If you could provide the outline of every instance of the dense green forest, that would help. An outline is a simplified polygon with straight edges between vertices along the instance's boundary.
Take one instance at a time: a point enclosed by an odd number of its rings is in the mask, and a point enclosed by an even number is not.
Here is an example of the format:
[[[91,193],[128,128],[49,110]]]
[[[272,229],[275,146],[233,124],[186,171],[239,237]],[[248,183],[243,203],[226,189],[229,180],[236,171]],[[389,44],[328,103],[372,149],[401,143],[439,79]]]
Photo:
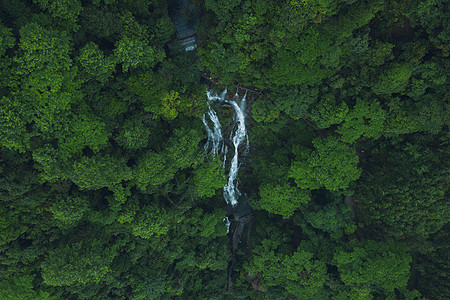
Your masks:
[[[191,15],[196,17],[198,44],[196,51],[185,51],[177,39],[166,0],[0,0],[0,299],[434,299],[450,299],[449,150],[450,3],[446,0],[195,0]],[[250,150],[240,171],[240,189],[245,192],[254,211],[251,239],[251,255],[240,246],[232,274],[232,288],[226,288],[231,257],[230,239],[225,223],[223,188],[227,180],[219,159],[204,150],[206,135],[201,117],[207,110],[206,89],[232,87],[235,83],[255,90],[248,114]],[[203,71],[216,80],[218,85],[201,78]]]

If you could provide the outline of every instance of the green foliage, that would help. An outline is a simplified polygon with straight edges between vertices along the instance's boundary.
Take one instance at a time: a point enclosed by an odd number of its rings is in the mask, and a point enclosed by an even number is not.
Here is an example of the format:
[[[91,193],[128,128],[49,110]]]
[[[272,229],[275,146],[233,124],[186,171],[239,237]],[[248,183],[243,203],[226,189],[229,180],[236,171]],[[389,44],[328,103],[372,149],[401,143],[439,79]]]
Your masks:
[[[264,0],[194,0],[185,11],[197,30],[197,50],[185,51],[176,37],[171,15],[176,1],[150,0],[47,0],[0,1],[0,299],[423,299],[448,299],[448,140],[449,16],[448,1]],[[201,118],[208,108],[205,91],[213,86],[202,79],[202,74],[229,88],[237,84],[259,93],[247,92],[246,122],[251,150],[240,158],[239,187],[254,210],[250,237],[245,230],[236,252],[231,270],[230,240],[235,226],[228,233],[224,219],[222,187],[227,183],[221,158],[210,158],[204,151],[205,136]],[[233,130],[228,108],[222,106],[220,114],[226,142]]]
[[[212,45],[212,50],[208,53],[208,57],[204,56],[203,64],[209,67],[209,68],[213,74],[222,74],[223,80],[230,83],[232,82],[232,77],[225,74],[229,74],[245,70],[248,65],[250,61],[249,57],[244,53],[233,53],[232,51],[228,50],[221,44],[216,43]],[[218,67],[220,63],[220,68]]]
[[[358,187],[358,200],[361,204],[361,213],[371,215],[365,221],[375,227],[371,229],[376,232],[385,227],[383,235],[393,236],[397,239],[406,240],[412,247],[425,252],[430,250],[429,245],[423,241],[443,227],[449,221],[444,217],[448,212],[448,207],[445,202],[446,185],[448,174],[443,158],[443,149],[433,147],[429,148],[416,144],[412,141],[400,143],[393,147],[384,143],[373,149],[370,157],[363,166],[363,170],[371,170],[363,172],[362,180]],[[368,184],[368,182],[374,182],[376,177],[377,184]]]
[[[205,3],[205,8],[209,10],[214,11],[216,15],[220,18],[225,19],[229,18],[229,15],[233,9],[241,3],[241,0],[234,0],[230,1],[224,0],[206,0]]]
[[[338,240],[342,238],[344,233],[348,234],[353,232],[356,228],[355,224],[351,221],[351,217],[348,210],[348,207],[346,207],[342,204],[336,205],[335,203],[331,203],[321,207],[316,206],[314,210],[307,210],[303,212],[304,217],[307,222],[313,227],[329,233],[332,239]]]
[[[441,0],[434,0],[430,1],[418,1],[416,10],[412,12],[425,29],[425,30],[429,35],[430,40],[436,43],[444,43],[449,41],[449,37],[448,26],[447,20],[449,12],[448,7],[448,2]],[[441,26],[442,30],[439,30]]]
[[[6,51],[11,48],[14,47],[16,40],[12,33],[12,32],[11,28],[6,27],[2,24],[0,22],[0,57],[5,55]]]
[[[139,279],[132,283],[135,287],[133,290],[133,299],[139,300],[152,299],[158,299],[166,290],[166,283],[165,279],[161,276],[152,276],[149,278],[144,278],[143,276],[139,276]]]
[[[394,58],[392,51],[394,48],[396,46],[390,43],[384,43],[380,41],[376,41],[375,43],[368,52],[367,55],[367,61],[368,65],[376,67],[387,63],[385,62]]]
[[[144,68],[151,68],[157,63],[162,61],[165,56],[164,52],[149,45],[148,42],[133,38],[125,36],[115,44],[114,55],[116,62],[122,65],[122,70],[127,73],[129,69]]]
[[[337,4],[342,1],[322,0],[309,0],[305,1],[290,1],[290,4],[293,6],[301,7],[305,9],[309,9],[311,10],[316,14],[318,13],[326,15],[330,15],[334,13],[336,11],[337,5]]]
[[[354,107],[349,111],[345,117],[343,124],[341,124],[337,130],[338,133],[342,134],[341,140],[348,143],[352,143],[360,137],[363,136],[370,138],[376,139],[380,137],[382,133],[385,116],[385,113],[382,109],[377,101],[372,101],[371,103],[367,103],[358,98]]]
[[[343,40],[350,37],[355,29],[361,28],[366,25],[374,18],[375,14],[383,8],[384,4],[384,0],[370,0],[366,2],[358,1],[349,7],[346,11],[344,10],[342,14],[329,22],[326,25],[327,32],[335,38],[339,40]]]
[[[350,148],[345,144],[341,142],[335,137],[330,137],[326,139],[315,139],[313,143],[315,147],[315,151],[308,155],[306,152],[301,153],[299,160],[293,161],[290,170],[289,176],[293,178],[297,184],[302,189],[317,189],[324,187],[329,190],[334,191],[347,188],[351,182],[359,178],[361,174],[361,170],[357,169],[358,158],[356,155],[355,150]]]
[[[11,209],[7,207],[0,207],[0,227],[1,231],[0,236],[0,245],[6,244],[16,239],[23,233],[27,230],[27,226],[21,226],[19,219],[19,215],[18,211]]]
[[[350,251],[341,250],[337,251],[334,257],[334,261],[339,271],[342,281],[356,292],[361,294],[361,291],[370,292],[375,292],[377,287],[382,288],[387,296],[394,296],[394,289],[400,289],[406,287],[408,280],[410,267],[409,265],[412,259],[405,246],[400,244],[376,242],[368,240],[363,244],[353,241],[350,244]]]
[[[79,220],[83,218],[84,214],[88,209],[88,200],[84,197],[80,197],[68,196],[62,199],[57,199],[53,204],[50,209],[50,210],[55,218],[56,219],[67,225],[71,225],[72,226],[76,224]]]
[[[203,137],[200,132],[194,129],[187,130],[183,129],[175,130],[175,131],[172,137],[168,141],[166,148],[167,153],[168,157],[172,160],[174,165],[178,168],[182,169],[190,167],[195,167],[204,160],[203,151],[199,146],[200,141]]]
[[[313,258],[314,254],[299,249],[289,256],[274,252],[274,246],[270,244],[269,240],[263,240],[261,246],[254,250],[255,256],[250,270],[253,274],[260,271],[265,286],[269,287],[281,285],[285,288],[288,293],[298,297],[303,297],[307,299],[311,299],[321,295],[323,291],[323,286],[326,280],[326,267],[325,263]]]
[[[197,168],[194,172],[194,176],[192,182],[197,188],[197,192],[200,197],[211,197],[215,195],[217,190],[224,187],[227,182],[222,164],[218,158],[213,159],[208,161]]]
[[[132,150],[136,150],[144,148],[148,145],[150,136],[152,132],[147,126],[144,116],[140,115],[134,115],[125,121],[118,136],[116,140],[123,147]]]
[[[285,275],[288,280],[286,286],[286,290],[291,294],[298,297],[302,297],[313,298],[315,295],[322,294],[324,285],[326,278],[326,264],[317,260],[312,260],[313,254],[302,250],[298,250],[289,258],[285,259],[282,263],[282,265],[285,269],[286,273]]]
[[[158,41],[160,44],[164,44],[168,43],[171,39],[171,36],[173,36],[175,32],[175,27],[170,17],[166,15],[165,15],[159,19],[158,20],[154,30],[155,37],[154,39]]]
[[[46,300],[49,299],[57,299],[57,296],[51,296],[50,293],[41,290],[36,291],[33,282],[36,276],[35,275],[21,274],[17,274],[13,277],[9,278],[0,281],[0,296],[2,299],[9,300],[21,299],[25,300],[40,299]]]
[[[15,73],[20,76],[32,75],[37,71],[59,71],[68,70],[71,64],[69,56],[70,47],[69,44],[69,36],[64,32],[60,33],[52,30],[48,30],[34,23],[29,23],[22,28],[20,32],[20,38],[18,55],[14,60],[18,65]],[[59,80],[52,82],[59,77],[54,76],[46,79],[41,84],[47,84],[50,88],[56,89],[61,85]]]
[[[70,175],[73,182],[83,189],[99,189],[105,187],[111,187],[116,184],[121,182],[123,180],[125,181],[131,179],[131,169],[126,164],[125,159],[117,159],[109,155],[98,155],[91,157],[84,156],[81,160],[74,163],[73,170]]]
[[[408,83],[412,73],[411,66],[406,63],[398,64],[400,63],[394,63],[387,66],[387,67],[378,77],[372,88],[373,92],[378,95],[389,95],[393,93],[400,93],[404,91]]]
[[[407,105],[402,104],[398,98],[393,98],[387,103],[388,107],[388,111],[386,113],[386,118],[383,131],[386,133],[391,133],[402,134],[416,132],[418,129],[418,125],[416,120],[414,120],[412,116],[408,114],[408,112],[405,107]]]
[[[320,55],[324,55],[332,50],[331,42],[326,35],[320,33],[318,27],[310,25],[304,32],[302,36],[290,39],[286,41],[286,48],[279,50],[273,60],[274,67],[264,74],[277,85],[284,85],[307,84],[312,85],[317,83],[321,80],[334,74],[332,70],[322,66],[317,59]]]
[[[99,39],[106,39],[110,41],[114,41],[120,31],[122,26],[122,22],[119,15],[116,11],[112,11],[107,9],[101,9],[94,6],[84,6],[82,11],[80,15],[80,20],[79,22],[83,29],[88,33]]]
[[[38,149],[33,152],[33,159],[35,163],[35,168],[40,171],[39,176],[42,182],[46,181],[51,182],[55,181],[59,179],[66,179],[68,175],[68,170],[70,167],[67,163],[63,162],[56,150],[47,144],[43,147]]]
[[[53,286],[67,286],[77,284],[97,283],[104,279],[111,271],[110,265],[115,257],[118,253],[114,246],[106,245],[105,241],[93,239],[62,245],[55,249],[50,251],[47,258],[42,264],[42,276],[46,284]]]
[[[271,102],[264,100],[260,99],[253,104],[252,109],[252,116],[255,121],[260,122],[271,122],[278,118],[280,111],[273,102]]]
[[[72,29],[77,29],[78,27],[76,24],[79,15],[82,9],[81,1],[61,0],[33,0],[34,3],[39,5],[43,9],[48,10],[51,15],[57,19],[60,23],[65,25]]]
[[[276,31],[278,36],[287,34],[291,33],[295,33],[303,29],[307,25],[309,21],[313,20],[317,13],[318,12],[314,12],[310,4],[303,1],[289,1],[284,5],[280,5],[277,10],[277,18],[275,23],[274,21],[274,25],[277,26]]]
[[[449,105],[440,101],[433,97],[428,96],[427,94],[421,102],[417,104],[414,118],[414,122],[417,124],[417,128],[421,131],[433,134],[436,134],[440,132],[444,126],[448,125],[449,122],[447,117],[449,114]]]
[[[90,42],[83,47],[80,51],[80,55],[77,59],[82,67],[82,71],[83,70],[87,73],[89,77],[94,78],[100,82],[104,82],[108,80],[112,76],[112,72],[115,68],[115,64],[113,60],[108,57],[105,57],[103,52],[99,48],[97,44]]]
[[[165,93],[164,89],[165,89],[164,81],[158,76],[152,72],[147,72],[136,75],[132,75],[128,80],[129,88],[131,92],[135,93],[144,104],[144,109],[155,114],[156,115],[160,115],[160,111],[162,108],[161,99]]]
[[[226,235],[226,228],[223,223],[223,211],[220,209],[215,209],[213,213],[210,214],[206,213],[201,217],[199,229],[200,236],[206,238],[212,238],[221,237]]]
[[[133,171],[133,177],[136,182],[137,186],[142,190],[146,190],[149,186],[156,186],[161,184],[173,178],[176,171],[175,167],[169,163],[168,158],[160,154],[150,151],[148,151],[142,155],[137,162],[137,164]]]
[[[12,73],[15,80],[10,82],[10,87],[14,92],[15,98],[23,109],[28,112],[26,122],[33,122],[35,127],[42,132],[52,132],[59,128],[64,126],[61,119],[65,117],[64,113],[70,109],[71,105],[77,102],[82,96],[79,90],[79,80],[75,78],[77,74],[77,68],[72,66],[72,62],[69,56],[70,46],[70,39],[67,33],[48,30],[34,23],[30,23],[21,28],[19,47],[16,55],[13,59],[13,68]]]
[[[425,295],[431,299],[436,299],[445,298],[450,292],[449,278],[450,274],[450,264],[449,266],[450,257],[448,237],[449,229],[447,225],[431,237],[430,241],[436,249],[432,252],[419,256],[417,264],[417,268],[420,273],[418,289]]]
[[[274,98],[277,108],[294,119],[299,119],[307,115],[307,111],[310,105],[315,102],[318,97],[318,90],[304,85],[294,89],[278,89],[269,95]]]
[[[349,110],[348,106],[345,102],[337,103],[335,97],[329,94],[323,96],[320,100],[313,108],[310,114],[310,117],[317,127],[322,129],[327,128],[333,125],[342,123],[347,114]]]
[[[198,117],[203,113],[205,102],[204,89],[195,85],[190,87],[189,90],[183,85],[182,89],[187,93],[182,93],[175,91],[168,87],[169,83],[166,74],[156,74],[152,72],[146,72],[131,76],[128,81],[130,90],[137,95],[144,105],[144,110],[153,113],[155,119],[160,116],[166,120],[172,120],[181,115]],[[173,68],[174,71],[179,71],[179,66],[172,65],[167,67]],[[175,76],[172,73],[169,78]]]
[[[146,239],[149,239],[153,236],[158,236],[167,234],[169,230],[169,217],[164,209],[160,209],[155,205],[147,206],[142,208],[137,215],[132,224],[133,231],[133,235]]]
[[[279,214],[283,216],[283,218],[288,218],[293,215],[294,211],[299,208],[304,204],[308,203],[310,199],[310,191],[303,189],[299,189],[292,187],[287,183],[274,185],[272,184],[264,184],[260,186],[260,195],[261,199],[258,205],[269,212]]]
[[[12,149],[17,150],[23,152],[29,147],[30,139],[31,135],[27,132],[26,127],[26,117],[28,117],[28,114],[22,106],[18,102],[6,97],[2,97],[0,100],[1,105],[0,108],[0,141],[1,145],[7,149]]]
[[[64,138],[59,139],[59,148],[61,157],[64,158],[71,156],[71,153],[78,153],[86,147],[89,147],[94,153],[98,153],[99,150],[107,146],[110,133],[106,131],[106,127],[105,124],[93,116],[88,114],[82,114],[78,115],[75,115],[71,121],[67,133]]]

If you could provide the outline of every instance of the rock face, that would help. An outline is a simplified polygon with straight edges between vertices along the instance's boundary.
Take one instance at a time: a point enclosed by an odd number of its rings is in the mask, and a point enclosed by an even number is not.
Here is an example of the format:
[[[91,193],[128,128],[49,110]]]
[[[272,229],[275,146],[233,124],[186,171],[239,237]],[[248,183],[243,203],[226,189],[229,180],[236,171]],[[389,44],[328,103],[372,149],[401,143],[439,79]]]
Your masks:
[[[231,241],[232,259],[228,269],[228,289],[230,290],[232,287],[232,276],[236,263],[236,253],[244,232],[246,232],[246,249],[248,253],[248,257],[250,258],[252,254],[250,246],[250,239],[251,229],[253,221],[253,216],[252,209],[248,203],[247,198],[245,194],[241,194],[241,196],[239,197],[237,205],[233,206],[234,205],[229,204],[225,207],[227,220],[229,220],[230,224]],[[259,286],[259,283],[256,285]]]
[[[193,11],[193,5],[190,0],[169,0],[168,3],[169,10],[169,14],[176,29],[177,37],[181,42],[186,51],[194,50],[197,46],[197,42],[196,35],[193,17],[189,16],[189,12]]]
[[[245,195],[246,194],[242,194],[239,198],[236,206],[229,205],[229,204],[225,207],[226,213],[226,218],[227,216],[230,220],[239,218],[247,216],[252,214],[252,209],[249,204]]]

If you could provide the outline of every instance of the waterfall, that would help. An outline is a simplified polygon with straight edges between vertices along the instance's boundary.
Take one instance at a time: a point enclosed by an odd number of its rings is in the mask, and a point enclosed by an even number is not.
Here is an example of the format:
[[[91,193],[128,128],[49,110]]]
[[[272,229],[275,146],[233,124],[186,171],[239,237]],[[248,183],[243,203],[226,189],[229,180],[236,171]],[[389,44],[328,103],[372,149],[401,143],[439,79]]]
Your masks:
[[[207,150],[211,145],[212,149],[211,152],[215,155],[219,155],[219,148],[222,143],[222,149],[224,145],[223,143],[223,139],[221,131],[221,125],[216,113],[210,106],[209,108],[208,115],[214,126],[212,130],[209,127],[206,120],[205,115],[203,115],[202,120],[205,126],[207,133],[208,137],[208,141],[205,145],[205,150]]]
[[[245,109],[246,93],[238,104],[239,97],[237,91],[232,101],[226,100],[225,97],[227,92],[227,88],[219,95],[214,94],[210,91],[207,91],[207,94],[209,106],[208,114],[209,118],[213,124],[213,129],[210,129],[206,120],[206,114],[202,118],[208,136],[208,140],[205,146],[205,150],[208,150],[211,146],[211,152],[216,156],[223,153],[223,167],[226,168],[226,160],[228,148],[223,140],[222,128],[216,113],[210,105],[214,102],[229,103],[234,110],[234,120],[237,127],[234,132],[232,131],[230,136],[234,147],[234,154],[231,163],[229,172],[227,185],[224,188],[224,197],[226,202],[234,207],[238,203],[238,199],[241,194],[237,187],[238,183],[239,159],[239,147],[244,140],[246,140],[245,151],[243,152],[247,152],[249,148],[249,144],[245,124]],[[232,129],[234,131],[234,125]]]
[[[247,133],[245,125],[245,119],[244,110],[240,109],[245,107],[245,100],[246,96],[243,97],[241,101],[241,105],[238,105],[235,101],[237,98],[237,92],[233,101],[226,101],[231,104],[235,111],[235,115],[234,117],[237,124],[237,128],[235,132],[234,136],[232,136],[232,140],[234,147],[234,156],[233,156],[229,173],[228,182],[224,189],[224,196],[234,207],[237,203],[237,199],[241,194],[237,187],[237,176],[239,168],[238,157],[239,159],[239,146],[244,139],[247,138]]]
[[[230,228],[231,224],[230,219],[229,221],[228,217],[226,217],[223,219],[223,223],[224,221],[227,228],[227,233],[229,233]]]

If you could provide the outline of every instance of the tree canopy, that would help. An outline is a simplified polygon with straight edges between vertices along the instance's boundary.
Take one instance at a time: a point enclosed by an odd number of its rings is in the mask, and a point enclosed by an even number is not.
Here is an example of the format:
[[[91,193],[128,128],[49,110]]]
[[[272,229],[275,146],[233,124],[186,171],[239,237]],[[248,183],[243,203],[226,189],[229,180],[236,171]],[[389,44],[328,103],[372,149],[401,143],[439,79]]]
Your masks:
[[[0,0],[0,299],[406,299],[450,299],[449,230],[449,139],[450,13],[448,0],[281,0],[194,0],[190,1],[136,0]],[[207,102],[206,91],[225,89],[242,97],[247,90],[245,113],[250,150],[240,151],[238,187],[254,211],[246,228],[235,229],[236,222],[227,230],[224,193],[233,145],[228,136],[235,128],[232,108]],[[213,105],[221,121],[229,158],[209,153],[202,116],[208,113],[208,105]],[[183,15],[195,26],[196,50],[184,51],[173,17],[179,1],[184,3]],[[244,233],[233,252],[230,240],[242,229]]]

